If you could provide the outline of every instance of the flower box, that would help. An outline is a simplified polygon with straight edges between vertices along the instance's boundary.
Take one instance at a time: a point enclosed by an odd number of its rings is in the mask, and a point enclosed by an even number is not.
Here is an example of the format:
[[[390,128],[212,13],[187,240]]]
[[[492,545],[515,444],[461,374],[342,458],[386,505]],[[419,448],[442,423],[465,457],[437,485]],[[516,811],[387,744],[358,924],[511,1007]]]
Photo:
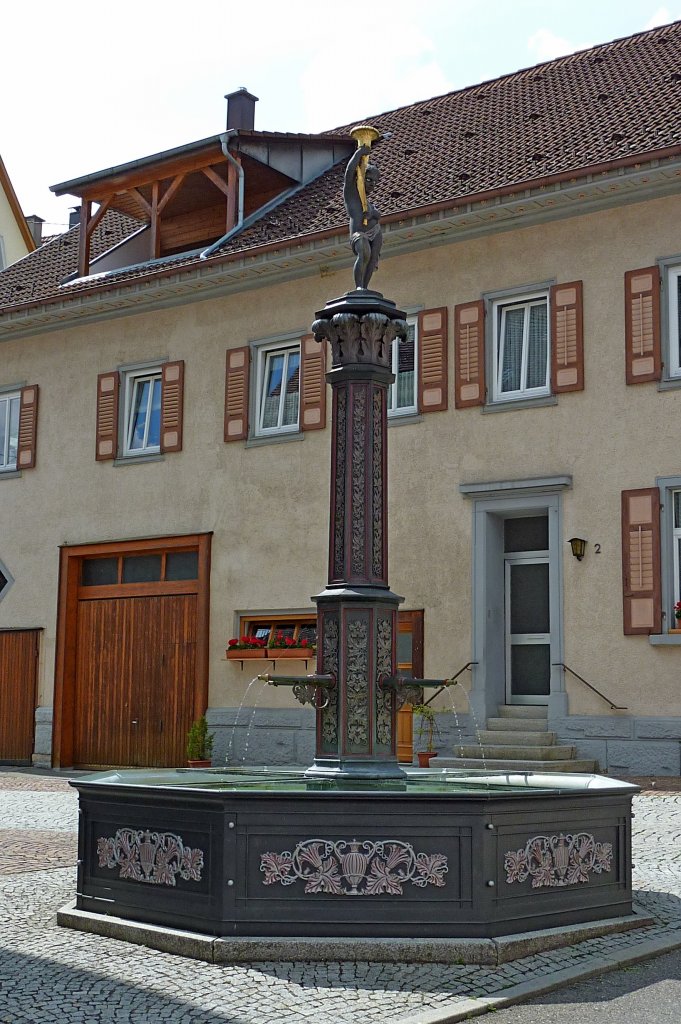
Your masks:
[[[263,648],[241,648],[231,647],[226,650],[226,656],[228,660],[239,660],[239,661],[255,659],[264,659],[269,653]]]
[[[307,660],[316,659],[316,651],[309,647],[289,647],[287,648],[268,648],[265,655],[269,659],[290,659]]]

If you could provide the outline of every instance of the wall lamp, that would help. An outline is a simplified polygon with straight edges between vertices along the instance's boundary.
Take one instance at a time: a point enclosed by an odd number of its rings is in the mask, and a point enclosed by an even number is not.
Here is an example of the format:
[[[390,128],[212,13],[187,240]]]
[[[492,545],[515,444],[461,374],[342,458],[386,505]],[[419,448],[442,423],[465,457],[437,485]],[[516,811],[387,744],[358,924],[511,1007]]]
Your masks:
[[[573,556],[580,561],[583,559],[586,549],[587,541],[582,538],[574,537],[569,540]]]

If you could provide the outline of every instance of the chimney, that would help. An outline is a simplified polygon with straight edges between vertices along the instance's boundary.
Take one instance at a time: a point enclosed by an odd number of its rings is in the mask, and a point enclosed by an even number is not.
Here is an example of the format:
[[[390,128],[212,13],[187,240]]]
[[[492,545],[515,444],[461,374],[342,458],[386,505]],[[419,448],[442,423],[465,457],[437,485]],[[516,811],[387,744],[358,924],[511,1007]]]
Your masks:
[[[236,129],[252,130],[254,125],[255,104],[259,98],[251,94],[244,86],[236,91],[226,95],[227,105],[227,130]]]
[[[78,226],[80,222],[80,206],[76,206],[78,207],[71,208],[69,212],[69,229]]]
[[[40,247],[42,243],[42,226],[45,220],[36,215],[30,215],[25,218],[34,241],[36,247]]]

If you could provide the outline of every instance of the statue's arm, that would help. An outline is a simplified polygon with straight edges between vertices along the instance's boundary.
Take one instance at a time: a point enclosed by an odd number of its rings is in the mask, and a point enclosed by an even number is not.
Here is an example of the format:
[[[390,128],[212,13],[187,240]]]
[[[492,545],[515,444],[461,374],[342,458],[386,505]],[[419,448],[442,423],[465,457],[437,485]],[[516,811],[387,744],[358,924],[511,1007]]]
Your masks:
[[[360,219],[363,213],[363,209],[357,185],[357,169],[362,158],[370,153],[370,147],[362,146],[356,150],[348,162],[345,173],[343,194],[345,207],[349,217],[353,221]],[[355,231],[355,226],[351,225],[351,230]]]

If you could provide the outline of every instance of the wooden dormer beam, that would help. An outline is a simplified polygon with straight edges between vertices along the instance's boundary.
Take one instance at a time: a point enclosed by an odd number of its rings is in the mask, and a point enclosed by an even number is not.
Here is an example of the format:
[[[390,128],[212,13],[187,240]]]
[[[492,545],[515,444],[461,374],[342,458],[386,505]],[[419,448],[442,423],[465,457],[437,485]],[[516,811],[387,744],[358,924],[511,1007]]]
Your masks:
[[[220,178],[218,174],[210,167],[203,167],[203,173],[225,196],[229,197],[229,191],[228,184]]]
[[[109,196],[101,202],[97,211],[91,216],[92,203],[88,201],[81,203],[80,220],[78,272],[80,277],[86,276],[89,269],[91,241],[92,234],[104,216],[112,202],[113,196]]]

